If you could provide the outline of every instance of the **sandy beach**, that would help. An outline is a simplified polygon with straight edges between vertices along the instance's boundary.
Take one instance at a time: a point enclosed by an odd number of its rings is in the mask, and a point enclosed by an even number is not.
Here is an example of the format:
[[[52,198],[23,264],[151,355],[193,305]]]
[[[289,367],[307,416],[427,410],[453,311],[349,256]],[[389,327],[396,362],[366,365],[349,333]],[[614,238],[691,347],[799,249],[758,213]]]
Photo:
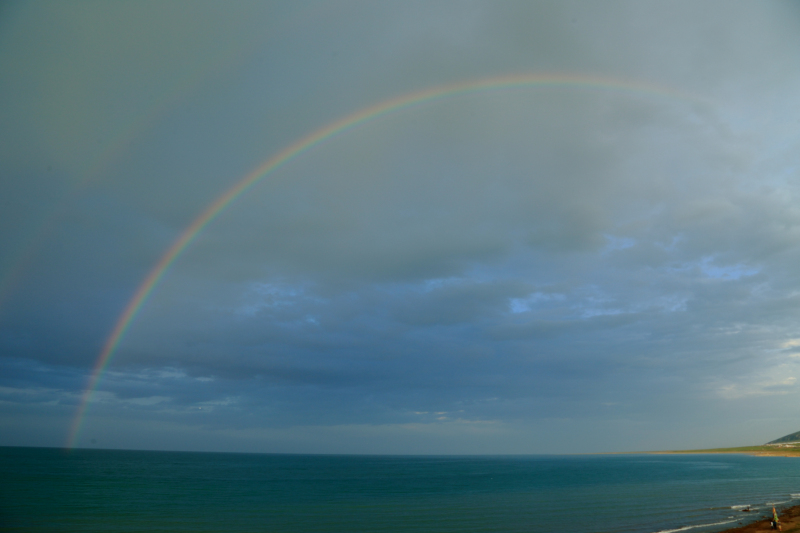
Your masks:
[[[743,454],[755,456],[788,457],[800,457],[800,449],[792,447],[776,447],[762,445],[764,446],[754,446],[735,448],[705,449],[697,450],[674,450],[666,451],[636,452],[637,453],[643,453],[655,455],[710,454],[714,455],[719,454]]]
[[[779,513],[779,521],[781,525],[781,530],[783,533],[792,532],[800,532],[800,506],[795,506],[786,509]],[[758,521],[745,525],[724,530],[722,533],[744,533],[767,532],[776,531],[771,528],[770,522],[770,518],[761,512],[756,513],[760,518]],[[752,519],[751,513],[742,512],[742,522]]]

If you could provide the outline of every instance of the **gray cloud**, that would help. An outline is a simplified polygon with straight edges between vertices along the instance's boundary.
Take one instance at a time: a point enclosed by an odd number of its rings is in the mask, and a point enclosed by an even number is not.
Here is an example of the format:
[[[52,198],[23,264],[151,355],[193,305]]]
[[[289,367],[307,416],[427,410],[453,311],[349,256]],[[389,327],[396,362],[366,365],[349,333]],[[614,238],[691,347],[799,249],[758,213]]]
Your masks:
[[[126,305],[167,248],[207,206],[265,160],[315,130],[378,102],[449,83],[522,74],[557,73],[608,79],[611,83],[498,87],[430,100],[370,119],[314,145],[273,172],[224,209],[174,262],[133,320],[94,396],[83,445],[151,447],[264,451],[438,453],[591,451],[746,444],[794,431],[798,340],[798,126],[800,82],[797,72],[799,12],[791,3],[462,3],[273,3],[221,7],[216,4],[86,4],[66,10],[54,4],[13,4],[0,13],[0,246],[0,423],[6,443],[58,445],[64,440],[94,362]],[[575,445],[587,427],[603,438]]]

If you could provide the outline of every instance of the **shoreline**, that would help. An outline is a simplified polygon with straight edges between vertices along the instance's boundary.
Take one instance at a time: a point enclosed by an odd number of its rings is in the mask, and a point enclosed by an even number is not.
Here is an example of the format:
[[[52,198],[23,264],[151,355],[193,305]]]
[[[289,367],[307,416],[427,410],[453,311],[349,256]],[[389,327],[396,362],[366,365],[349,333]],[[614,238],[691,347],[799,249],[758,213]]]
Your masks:
[[[781,445],[767,444],[765,445],[756,445],[725,448],[716,448],[681,450],[663,450],[649,451],[627,452],[634,454],[676,454],[742,454],[754,456],[777,457],[800,457],[800,446],[790,445]]]
[[[711,454],[715,455],[732,454],[739,454],[755,456],[770,457],[800,457],[800,453],[796,452],[782,451],[766,451],[728,450],[689,450],[685,451],[664,451],[642,452],[632,452],[635,453],[657,455],[678,455],[701,454]]]
[[[779,512],[779,522],[781,526],[781,533],[800,532],[800,505],[796,505],[791,507],[786,508]],[[747,524],[723,530],[717,533],[756,533],[777,531],[771,528],[770,523],[770,519],[762,516],[755,521]],[[748,519],[743,516],[743,520]],[[744,515],[748,513],[741,513]]]

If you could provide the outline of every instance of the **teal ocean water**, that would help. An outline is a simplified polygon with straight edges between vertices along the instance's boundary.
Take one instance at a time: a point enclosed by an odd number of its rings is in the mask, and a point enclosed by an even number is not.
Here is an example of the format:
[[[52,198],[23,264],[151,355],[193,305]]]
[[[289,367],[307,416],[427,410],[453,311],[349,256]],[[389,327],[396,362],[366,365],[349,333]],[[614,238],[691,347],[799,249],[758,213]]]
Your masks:
[[[88,450],[63,451],[58,449],[0,447],[0,531],[38,532],[349,532],[552,532],[559,531],[648,533],[680,530],[702,533],[724,529],[765,515],[770,505],[781,507],[800,504],[800,459],[735,455],[690,455],[426,457],[287,455]],[[748,504],[755,512],[740,512]]]

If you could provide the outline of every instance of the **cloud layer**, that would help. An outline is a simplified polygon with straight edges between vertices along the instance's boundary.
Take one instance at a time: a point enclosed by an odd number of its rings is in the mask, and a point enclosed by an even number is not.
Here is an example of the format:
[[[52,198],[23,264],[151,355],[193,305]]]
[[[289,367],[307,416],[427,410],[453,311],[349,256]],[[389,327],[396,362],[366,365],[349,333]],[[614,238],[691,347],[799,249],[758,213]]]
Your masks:
[[[612,79],[611,85],[579,84],[503,86],[431,100],[365,122],[304,151],[239,197],[199,234],[161,280],[127,331],[89,407],[79,446],[268,451],[428,453],[533,453],[671,448],[758,443],[797,430],[796,392],[800,308],[798,183],[800,10],[783,3],[420,3],[382,4],[343,2],[334,4],[86,4],[66,11],[53,4],[12,4],[0,13],[0,166],[0,366],[1,444],[62,445],[101,347],[148,272],[202,210],[262,162],[307,134],[376,103],[435,86],[521,74],[556,74]]]

